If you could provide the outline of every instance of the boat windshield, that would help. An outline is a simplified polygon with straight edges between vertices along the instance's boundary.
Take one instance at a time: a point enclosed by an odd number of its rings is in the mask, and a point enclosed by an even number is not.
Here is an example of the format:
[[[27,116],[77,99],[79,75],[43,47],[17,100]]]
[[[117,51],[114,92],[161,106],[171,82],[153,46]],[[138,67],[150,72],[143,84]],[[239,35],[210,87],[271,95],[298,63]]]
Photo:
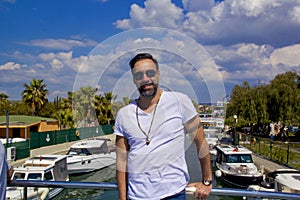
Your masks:
[[[205,133],[205,137],[208,138],[218,138],[218,134],[214,133]]]
[[[28,176],[28,180],[42,180],[42,174],[40,173],[29,173]]]
[[[68,155],[91,155],[91,154],[88,149],[84,148],[71,148],[68,153]]]
[[[24,180],[26,174],[24,173],[22,173],[16,172],[13,177],[14,180]]]
[[[226,155],[226,162],[229,163],[251,163],[253,162],[252,157],[251,155],[235,154],[233,155]]]

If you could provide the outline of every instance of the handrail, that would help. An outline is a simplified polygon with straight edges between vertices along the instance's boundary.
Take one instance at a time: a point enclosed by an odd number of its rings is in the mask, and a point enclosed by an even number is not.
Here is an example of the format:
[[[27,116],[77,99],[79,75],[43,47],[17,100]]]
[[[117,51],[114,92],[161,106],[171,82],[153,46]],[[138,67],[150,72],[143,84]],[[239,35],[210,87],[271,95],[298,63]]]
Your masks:
[[[38,181],[18,180],[8,181],[7,187],[47,187],[58,188],[79,189],[77,188],[84,189],[117,189],[117,184],[109,182],[88,182],[54,181]],[[243,189],[227,188],[213,188],[211,193],[212,195],[221,196],[225,195],[228,196],[252,197],[259,198],[266,198],[289,199],[295,199],[300,200],[300,194],[290,193],[277,192],[261,191],[247,190]]]

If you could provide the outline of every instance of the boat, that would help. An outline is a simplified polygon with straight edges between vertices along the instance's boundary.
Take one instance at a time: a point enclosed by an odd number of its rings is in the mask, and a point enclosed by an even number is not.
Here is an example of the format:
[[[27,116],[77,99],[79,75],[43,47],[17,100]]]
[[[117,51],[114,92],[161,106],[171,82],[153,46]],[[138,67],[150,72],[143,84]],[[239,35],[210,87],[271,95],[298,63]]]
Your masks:
[[[248,190],[261,191],[280,192],[291,193],[300,194],[300,170],[292,169],[278,169],[273,171],[266,174],[265,177],[264,181],[263,181],[257,185],[251,185],[247,188]]]
[[[216,158],[217,152],[215,148],[218,144],[219,142],[219,140],[222,136],[222,129],[216,126],[217,125],[216,120],[216,119],[211,117],[207,117],[201,118],[200,116],[200,120],[203,126],[203,130],[207,141],[209,146],[210,156],[212,162],[214,162]]]
[[[215,147],[217,151],[217,156],[215,165],[217,169],[215,172],[216,178],[222,181],[230,187],[245,188],[245,189],[250,185],[256,184],[260,183],[263,179],[263,170],[259,170],[253,162],[252,156],[252,152],[248,149],[242,146],[224,145],[219,145]]]
[[[86,173],[101,169],[107,167],[116,163],[116,157],[115,146],[109,138],[95,138],[91,139],[83,140],[72,145],[67,153],[67,157],[68,173],[71,174]]]
[[[26,160],[24,164],[20,167],[15,168],[12,175],[11,180],[24,180],[47,181],[69,181],[69,178],[67,169],[66,156],[64,155],[39,155],[41,156],[36,156]],[[24,197],[24,187],[7,187],[6,194],[6,199],[12,199],[16,200],[21,199],[51,199],[58,195],[64,188],[30,187],[27,188],[27,197]]]

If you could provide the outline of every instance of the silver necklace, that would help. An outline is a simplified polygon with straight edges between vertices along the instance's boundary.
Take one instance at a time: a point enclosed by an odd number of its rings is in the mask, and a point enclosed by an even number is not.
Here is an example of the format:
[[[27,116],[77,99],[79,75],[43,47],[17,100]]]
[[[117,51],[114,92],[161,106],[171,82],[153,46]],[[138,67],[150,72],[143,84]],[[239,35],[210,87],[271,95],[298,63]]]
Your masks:
[[[148,132],[147,134],[142,128],[139,122],[138,113],[138,104],[137,102],[136,111],[136,117],[138,126],[141,131],[146,137],[146,145],[149,145],[150,144],[150,140],[149,137],[153,123],[156,111],[161,95],[161,92],[160,95],[156,105],[155,106],[153,114],[150,125]]]

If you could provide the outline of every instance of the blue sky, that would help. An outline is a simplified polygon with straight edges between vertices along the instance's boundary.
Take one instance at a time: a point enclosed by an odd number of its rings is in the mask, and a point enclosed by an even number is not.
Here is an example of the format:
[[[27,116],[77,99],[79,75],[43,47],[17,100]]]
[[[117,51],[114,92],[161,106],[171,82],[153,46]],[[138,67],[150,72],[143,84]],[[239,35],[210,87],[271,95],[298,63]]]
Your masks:
[[[278,74],[293,70],[299,72],[300,56],[300,0],[226,0],[222,1],[206,0],[145,0],[71,0],[0,0],[0,92],[8,94],[10,100],[19,100],[24,89],[24,83],[29,83],[32,78],[43,79],[49,91],[48,99],[52,100],[57,96],[66,97],[68,91],[74,91],[80,87],[90,85],[98,88],[99,94],[111,91],[121,99],[123,96],[136,97],[136,92],[130,74],[128,62],[135,53],[147,51],[157,57],[161,65],[162,76],[161,85],[166,88],[184,92],[199,102],[209,102],[222,101],[225,96],[229,94],[234,85],[241,85],[245,80],[253,86],[259,82],[268,83]]]

